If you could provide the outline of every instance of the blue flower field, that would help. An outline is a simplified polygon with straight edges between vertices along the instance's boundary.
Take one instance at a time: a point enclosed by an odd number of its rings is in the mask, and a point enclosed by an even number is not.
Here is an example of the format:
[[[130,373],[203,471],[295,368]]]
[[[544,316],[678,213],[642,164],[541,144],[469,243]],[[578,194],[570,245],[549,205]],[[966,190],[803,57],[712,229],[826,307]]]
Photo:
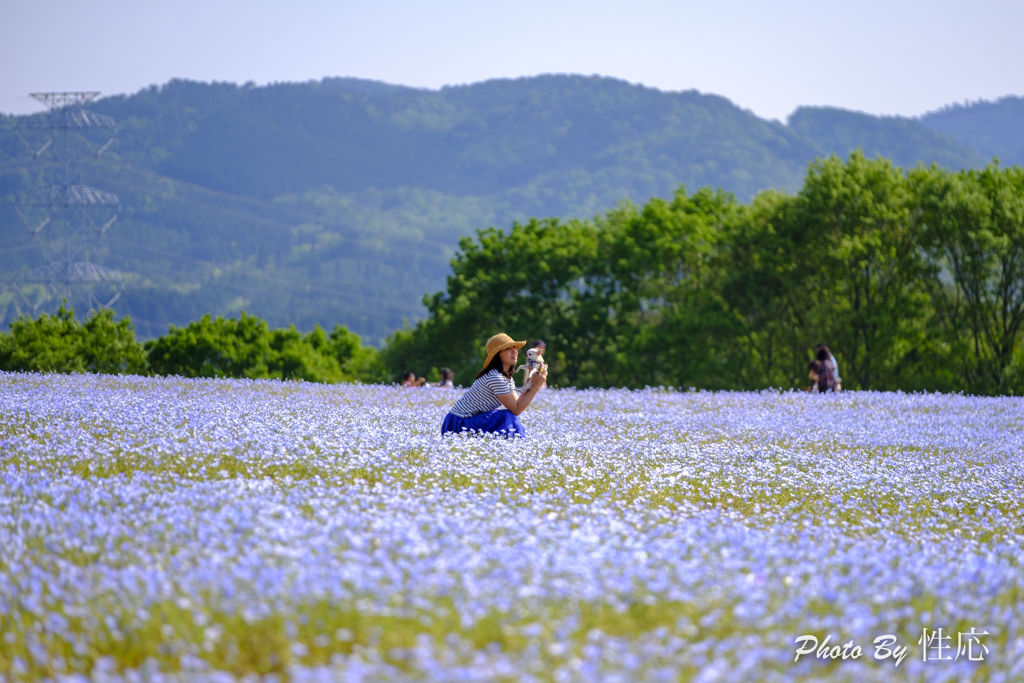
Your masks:
[[[1024,672],[1024,399],[950,395],[753,393],[544,389],[523,417],[527,440],[439,436],[439,423],[460,392],[380,386],[73,375],[0,374],[0,680],[85,681],[809,681],[1020,681]]]

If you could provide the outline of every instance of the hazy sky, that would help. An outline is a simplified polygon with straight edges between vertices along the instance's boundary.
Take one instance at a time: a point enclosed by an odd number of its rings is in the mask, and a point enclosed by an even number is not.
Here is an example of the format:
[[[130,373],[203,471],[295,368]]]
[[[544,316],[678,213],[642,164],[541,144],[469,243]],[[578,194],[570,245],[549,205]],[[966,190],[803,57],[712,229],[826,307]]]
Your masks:
[[[458,1],[410,2],[391,0],[280,2],[205,0],[55,2],[51,0],[0,0],[0,111],[21,113],[39,109],[27,92],[57,90],[101,90],[104,94],[129,93],[176,78],[241,82],[303,81],[328,76],[352,76],[432,88],[496,78],[552,73],[604,74],[666,90],[696,89],[722,95],[762,116],[783,119],[798,105],[832,105],[879,114],[917,115],[953,102],[1024,94],[1024,1],[962,0],[828,2],[729,0],[698,2],[643,0],[570,2],[521,0],[517,2]]]

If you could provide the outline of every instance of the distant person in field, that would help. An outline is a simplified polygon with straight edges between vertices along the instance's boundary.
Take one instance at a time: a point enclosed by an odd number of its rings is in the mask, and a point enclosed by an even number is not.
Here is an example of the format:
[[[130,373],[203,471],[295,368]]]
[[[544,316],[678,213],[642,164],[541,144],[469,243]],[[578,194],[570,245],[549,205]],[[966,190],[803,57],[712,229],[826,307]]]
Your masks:
[[[474,383],[455,404],[444,418],[441,428],[442,434],[467,431],[489,433],[503,433],[506,438],[516,436],[525,437],[526,433],[518,417],[526,409],[539,391],[545,386],[547,374],[543,372],[536,375],[532,386],[521,394],[516,392],[512,375],[518,359],[518,352],[527,342],[518,342],[502,332],[490,338],[486,345],[486,357],[481,371],[477,373]]]
[[[824,344],[819,344],[816,350],[819,360],[822,350],[826,354],[828,359],[831,363],[833,375],[832,379],[833,391],[838,392],[842,391],[841,384],[841,377],[840,377],[837,363],[828,346]]]
[[[442,368],[440,371],[440,381],[435,386],[439,388],[454,388],[453,380],[454,376],[454,372],[448,368]]]
[[[401,386],[405,388],[417,387],[421,386],[426,382],[425,378],[421,378],[417,379],[415,373],[411,372],[405,372],[403,375],[403,380]]]
[[[809,372],[808,375],[812,382],[812,385],[804,390],[812,393],[818,393],[819,382],[821,369],[820,363],[816,360],[811,360],[808,365]]]
[[[546,352],[546,346],[545,342],[541,339],[537,339],[531,344],[531,349],[537,349],[539,353],[543,356]],[[525,378],[529,378],[529,371],[527,370]],[[526,379],[524,379],[525,384]]]
[[[816,360],[817,366],[817,392],[822,393],[835,391],[835,382],[836,374],[835,367],[831,360],[831,355],[827,347],[823,346],[817,349]]]

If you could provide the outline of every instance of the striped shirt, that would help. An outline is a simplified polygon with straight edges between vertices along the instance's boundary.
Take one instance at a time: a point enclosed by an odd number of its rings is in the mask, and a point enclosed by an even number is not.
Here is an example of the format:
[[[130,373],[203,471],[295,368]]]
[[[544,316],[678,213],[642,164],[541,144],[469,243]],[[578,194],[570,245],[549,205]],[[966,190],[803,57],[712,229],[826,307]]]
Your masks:
[[[483,413],[492,411],[503,407],[497,396],[512,393],[515,388],[514,381],[507,378],[495,368],[478,379],[474,383],[453,406],[450,412],[460,417],[467,418]]]

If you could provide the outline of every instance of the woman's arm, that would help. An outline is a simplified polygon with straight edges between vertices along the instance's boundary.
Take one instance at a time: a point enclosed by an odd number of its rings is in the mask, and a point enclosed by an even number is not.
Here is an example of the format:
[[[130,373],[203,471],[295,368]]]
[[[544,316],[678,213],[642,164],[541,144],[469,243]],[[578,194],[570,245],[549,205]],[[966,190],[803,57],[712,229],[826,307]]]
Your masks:
[[[542,372],[534,375],[532,387],[517,395],[514,391],[508,394],[498,395],[497,398],[502,404],[507,409],[515,415],[520,415],[529,405],[534,397],[546,383],[546,372]]]

